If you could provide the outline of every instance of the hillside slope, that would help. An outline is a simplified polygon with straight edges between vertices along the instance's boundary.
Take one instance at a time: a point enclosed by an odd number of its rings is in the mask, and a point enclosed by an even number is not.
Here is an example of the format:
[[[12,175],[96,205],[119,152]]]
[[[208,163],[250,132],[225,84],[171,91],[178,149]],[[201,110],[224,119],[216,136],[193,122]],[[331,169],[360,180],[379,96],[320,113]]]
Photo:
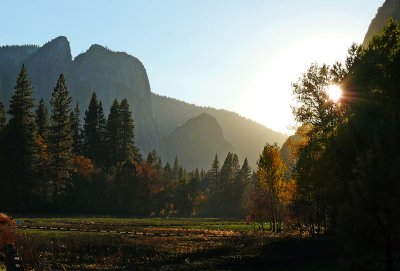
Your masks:
[[[172,163],[176,155],[184,168],[191,170],[197,168],[201,168],[206,169],[210,168],[213,159],[216,153],[221,159],[226,156],[228,152],[233,151],[233,147],[230,143],[226,141],[223,135],[222,129],[215,118],[207,113],[204,113],[189,120],[183,125],[177,128],[167,137],[163,141],[161,145],[161,154],[163,159]]]
[[[153,93],[152,97],[154,117],[161,135],[164,137],[168,136],[175,128],[185,123],[186,121],[203,113],[207,113],[215,118],[221,127],[225,138],[230,142],[241,159],[248,158],[250,164],[254,167],[263,147],[267,142],[271,144],[276,142],[281,146],[288,137],[284,134],[274,131],[262,125],[243,117],[236,113],[225,110],[220,110],[208,107],[201,107],[174,99],[158,95]]]

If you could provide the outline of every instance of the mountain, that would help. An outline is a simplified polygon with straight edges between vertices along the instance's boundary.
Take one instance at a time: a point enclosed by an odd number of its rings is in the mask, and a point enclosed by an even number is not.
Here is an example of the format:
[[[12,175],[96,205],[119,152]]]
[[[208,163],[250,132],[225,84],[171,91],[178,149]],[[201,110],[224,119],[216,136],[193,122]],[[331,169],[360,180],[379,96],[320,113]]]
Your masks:
[[[156,146],[160,139],[153,116],[150,86],[146,71],[143,65],[138,59],[123,52],[114,52],[99,45],[92,45],[89,49],[72,60],[70,45],[66,37],[58,37],[41,47],[35,46],[6,46],[0,48],[0,84],[1,98],[6,105],[9,101],[15,84],[16,77],[22,65],[25,64],[29,73],[34,90],[34,94],[37,99],[44,98],[48,103],[60,73],[65,74],[68,87],[74,102],[79,101],[81,110],[86,110],[92,91],[96,91],[98,99],[102,101],[105,114],[107,114],[114,98],[121,100],[127,98],[134,116],[136,129],[136,142],[144,154],[150,151]]]
[[[400,0],[386,0],[383,5],[379,8],[377,13],[375,17],[372,21],[369,27],[368,31],[365,36],[363,44],[364,46],[368,44],[368,43],[372,38],[373,36],[383,29],[385,25],[387,20],[391,17],[392,17],[396,20],[400,20]]]
[[[35,45],[25,45],[21,46],[4,46],[0,47],[0,100],[7,104],[11,97],[11,90],[15,87],[16,79],[17,75],[21,68],[23,62],[31,55],[39,49],[39,47]]]
[[[153,116],[150,86],[147,74],[143,65],[138,59],[123,52],[114,52],[99,45],[92,45],[86,52],[79,55],[74,59],[66,74],[67,81],[71,94],[75,101],[79,101],[82,108],[86,109],[91,97],[92,90],[95,90],[98,98],[102,101],[105,113],[108,114],[109,109],[115,97],[120,101],[125,98],[127,98],[134,116],[136,132],[136,141],[139,147],[144,153],[149,153],[160,139]]]
[[[225,158],[228,152],[233,151],[233,146],[224,139],[222,128],[214,117],[206,113],[203,113],[198,116],[191,119],[181,126],[177,128],[168,136],[164,139],[161,145],[161,156],[168,161],[174,161],[175,155],[184,168],[188,169],[203,168],[205,169],[210,168],[212,161],[216,153],[219,155],[220,160]]]
[[[114,52],[98,44],[93,45],[85,52],[72,59],[70,45],[66,37],[60,36],[41,46],[30,45],[18,46],[6,46],[0,47],[0,97],[6,106],[10,99],[18,73],[23,63],[27,67],[34,89],[34,94],[37,100],[43,98],[48,103],[60,73],[64,73],[68,88],[74,102],[78,101],[82,112],[82,120],[93,90],[96,91],[98,99],[102,101],[105,114],[107,114],[114,98],[121,100],[127,98],[134,116],[136,132],[136,141],[144,156],[156,147],[162,151],[164,160],[174,159],[175,153],[171,146],[176,146],[179,160],[190,167],[194,166],[194,161],[199,161],[198,167],[204,166],[208,168],[215,153],[225,153],[233,150],[243,159],[247,157],[251,166],[255,167],[259,154],[266,142],[283,144],[287,136],[272,130],[232,112],[206,107],[201,107],[151,93],[150,84],[144,65],[136,58],[124,52]],[[192,148],[184,148],[175,142],[177,137],[189,147],[189,141],[199,140],[203,144],[200,152],[204,157],[198,158]],[[188,130],[193,128],[200,136]],[[201,131],[195,127],[202,127]],[[210,137],[203,137],[208,133]],[[209,157],[205,158],[206,152]]]
[[[198,116],[202,113],[206,113],[214,117],[220,125],[226,140],[230,142],[241,159],[247,157],[251,166],[255,167],[258,158],[264,146],[267,142],[271,144],[276,142],[281,146],[287,138],[286,135],[272,130],[262,125],[243,117],[236,113],[208,107],[202,107],[191,104],[175,99],[162,96],[153,93],[152,97],[154,117],[158,128],[162,137],[168,136],[175,128],[183,124],[191,118]]]

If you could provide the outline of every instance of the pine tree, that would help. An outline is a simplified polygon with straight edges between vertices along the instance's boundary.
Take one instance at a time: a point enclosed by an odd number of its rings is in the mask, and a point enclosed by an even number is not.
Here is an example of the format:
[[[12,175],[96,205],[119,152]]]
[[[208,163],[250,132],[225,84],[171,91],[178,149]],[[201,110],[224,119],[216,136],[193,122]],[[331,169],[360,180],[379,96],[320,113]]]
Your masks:
[[[100,143],[100,136],[98,126],[99,128],[99,108],[98,110],[99,105],[97,99],[96,93],[93,92],[88,108],[85,113],[84,124],[84,155],[91,160],[96,162],[98,157],[97,158],[98,149],[97,149]]]
[[[129,105],[127,99],[123,99],[120,106],[122,129],[121,151],[122,150],[121,154],[122,154],[121,160],[139,160],[141,159],[139,151],[135,145],[134,122],[132,114],[129,108]]]
[[[210,174],[211,174],[211,185],[210,189],[212,193],[216,193],[219,189],[220,168],[220,164],[218,160],[218,155],[216,154],[212,163]]]
[[[0,100],[0,166],[1,170],[0,171],[0,187],[3,187],[7,184],[2,181],[5,180],[4,171],[3,173],[2,166],[6,164],[5,163],[4,159],[5,159],[3,152],[4,152],[4,143],[5,145],[4,138],[4,132],[6,125],[6,114],[4,106],[2,102]],[[1,190],[0,192],[0,205],[3,205],[2,202],[1,198],[3,197],[2,194]]]
[[[154,153],[150,152],[147,157],[146,159],[146,163],[151,166],[153,166],[155,159],[153,156],[153,154]]]
[[[45,104],[43,99],[40,99],[38,107],[35,113],[35,121],[37,129],[37,133],[46,143],[48,134],[49,128],[49,120],[47,107]]]
[[[245,158],[245,159],[242,166],[240,170],[240,182],[244,184],[245,185],[249,184],[249,183],[251,179],[251,173],[252,171],[247,158]]]
[[[71,98],[69,95],[65,81],[64,76],[61,74],[52,94],[51,105],[51,125],[49,137],[50,167],[51,189],[53,200],[58,201],[60,196],[65,195],[67,189],[71,183],[71,175],[73,168],[73,156],[72,152],[73,148],[73,142],[71,124],[69,117],[71,112]]]
[[[3,184],[1,191],[3,195],[1,196],[2,200],[9,204],[12,202],[12,206],[7,206],[11,209],[22,211],[27,207],[26,204],[34,204],[30,198],[35,187],[34,179],[35,173],[35,159],[36,155],[35,126],[34,116],[32,112],[34,105],[34,100],[32,96],[32,87],[25,66],[22,66],[21,70],[17,78],[16,85],[10,101],[10,107],[8,113],[10,117],[8,124],[5,130],[4,141],[4,153],[5,161],[3,173],[7,182],[5,185]]]
[[[110,109],[110,112],[107,119],[107,145],[109,157],[108,162],[108,166],[115,166],[122,156],[121,151],[122,153],[122,126],[121,121],[120,106],[118,100],[115,99]]]
[[[78,101],[73,111],[70,112],[70,120],[72,133],[73,143],[73,153],[76,155],[80,155],[82,154],[83,144],[83,135],[80,123],[80,113],[79,106]]]
[[[6,116],[6,112],[3,104],[0,100],[0,133],[3,130],[6,125],[6,120],[7,122]]]
[[[97,159],[96,159],[99,166],[104,167],[106,166],[107,162],[108,152],[106,143],[107,137],[107,122],[105,118],[102,103],[103,102],[99,101],[98,108],[98,125],[99,143],[97,147],[97,153],[96,155]]]
[[[175,157],[172,171],[174,180],[178,181],[179,179],[179,163],[177,155]]]

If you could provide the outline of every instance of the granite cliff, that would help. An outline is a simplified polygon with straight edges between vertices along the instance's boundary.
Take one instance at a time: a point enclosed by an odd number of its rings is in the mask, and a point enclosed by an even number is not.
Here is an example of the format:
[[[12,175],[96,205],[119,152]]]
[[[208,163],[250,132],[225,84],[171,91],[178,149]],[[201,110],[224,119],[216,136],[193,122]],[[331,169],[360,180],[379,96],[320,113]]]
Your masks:
[[[372,21],[365,36],[363,44],[364,46],[368,44],[368,43],[372,38],[373,36],[383,29],[385,25],[387,20],[391,17],[392,17],[396,20],[400,20],[400,0],[386,0],[383,5],[379,8],[377,13],[375,17]]]
[[[111,51],[99,45],[92,45],[89,49],[72,60],[70,45],[66,37],[62,36],[54,39],[41,47],[35,46],[7,46],[0,48],[0,89],[2,101],[7,105],[14,87],[17,74],[22,65],[25,64],[29,73],[34,90],[34,94],[37,99],[43,98],[48,102],[59,75],[61,73],[65,74],[69,91],[75,102],[79,101],[82,114],[87,108],[92,92],[96,91],[98,97],[102,102],[105,113],[107,114],[114,98],[121,100],[127,97],[134,115],[136,130],[136,141],[140,149],[145,153],[151,151],[159,141],[159,137],[153,116],[150,86],[146,71],[142,63],[136,58],[125,53]]]

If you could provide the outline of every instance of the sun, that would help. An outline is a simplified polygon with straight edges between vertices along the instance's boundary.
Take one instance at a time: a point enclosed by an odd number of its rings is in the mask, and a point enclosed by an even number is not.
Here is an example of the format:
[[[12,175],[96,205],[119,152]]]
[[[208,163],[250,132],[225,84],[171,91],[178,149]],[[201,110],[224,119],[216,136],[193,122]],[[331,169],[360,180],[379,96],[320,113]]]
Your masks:
[[[329,85],[327,88],[327,90],[328,98],[335,103],[337,103],[341,98],[343,93],[341,87],[337,85]]]

